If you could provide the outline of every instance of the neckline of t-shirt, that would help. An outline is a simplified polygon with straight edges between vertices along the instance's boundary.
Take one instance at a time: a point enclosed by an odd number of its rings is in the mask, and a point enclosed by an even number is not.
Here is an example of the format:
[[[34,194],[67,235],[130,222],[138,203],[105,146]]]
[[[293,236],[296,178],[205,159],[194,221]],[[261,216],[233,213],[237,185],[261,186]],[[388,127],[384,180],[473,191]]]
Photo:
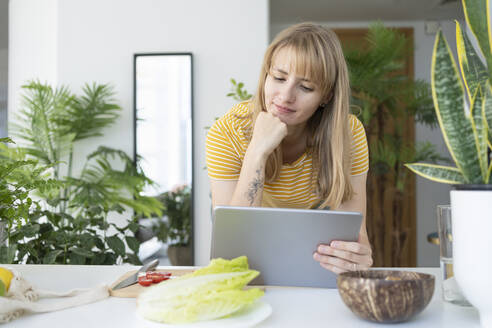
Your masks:
[[[283,162],[282,167],[286,167],[291,168],[298,166],[306,159],[307,155],[307,151],[306,151],[298,158],[293,162],[291,163],[284,163]]]

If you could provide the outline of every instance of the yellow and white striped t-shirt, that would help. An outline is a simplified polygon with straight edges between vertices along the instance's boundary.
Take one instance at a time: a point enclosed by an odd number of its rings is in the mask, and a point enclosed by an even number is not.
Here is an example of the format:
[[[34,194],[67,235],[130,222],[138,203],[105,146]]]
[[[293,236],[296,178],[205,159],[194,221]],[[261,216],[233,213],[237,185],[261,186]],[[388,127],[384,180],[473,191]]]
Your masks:
[[[206,155],[208,174],[211,179],[222,180],[238,180],[244,158],[251,136],[253,127],[248,102],[244,102],[236,105],[215,123],[208,132],[206,143]],[[270,183],[265,181],[262,202],[262,206],[285,208],[312,208],[322,201],[316,196],[311,176],[313,169],[312,157],[311,152],[306,152],[294,162],[282,165],[278,179]],[[363,125],[354,115],[350,115],[350,123],[352,131],[352,139],[351,160],[352,164],[351,171],[352,176],[367,173],[369,166],[367,141]]]

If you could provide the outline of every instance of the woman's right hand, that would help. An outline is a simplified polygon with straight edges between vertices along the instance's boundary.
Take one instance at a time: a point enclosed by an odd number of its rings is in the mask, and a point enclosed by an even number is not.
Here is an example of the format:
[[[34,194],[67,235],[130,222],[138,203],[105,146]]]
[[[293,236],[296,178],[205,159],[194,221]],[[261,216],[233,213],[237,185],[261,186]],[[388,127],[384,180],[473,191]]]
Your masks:
[[[280,144],[287,134],[287,125],[279,119],[279,118],[268,112],[263,112],[259,113],[254,126],[252,139],[250,145],[260,155],[266,157],[270,155]]]

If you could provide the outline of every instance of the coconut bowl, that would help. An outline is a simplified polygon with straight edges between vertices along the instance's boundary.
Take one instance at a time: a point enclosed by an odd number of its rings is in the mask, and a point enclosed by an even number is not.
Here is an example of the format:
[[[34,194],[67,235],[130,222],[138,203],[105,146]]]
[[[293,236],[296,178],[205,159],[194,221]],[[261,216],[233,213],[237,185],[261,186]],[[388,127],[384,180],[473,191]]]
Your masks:
[[[345,272],[338,275],[337,280],[338,291],[343,301],[350,309],[353,313],[362,318],[371,321],[381,323],[393,323],[406,321],[418,314],[427,306],[433,296],[435,284],[435,278],[433,275],[415,272],[392,270],[370,270],[366,271],[359,271]]]

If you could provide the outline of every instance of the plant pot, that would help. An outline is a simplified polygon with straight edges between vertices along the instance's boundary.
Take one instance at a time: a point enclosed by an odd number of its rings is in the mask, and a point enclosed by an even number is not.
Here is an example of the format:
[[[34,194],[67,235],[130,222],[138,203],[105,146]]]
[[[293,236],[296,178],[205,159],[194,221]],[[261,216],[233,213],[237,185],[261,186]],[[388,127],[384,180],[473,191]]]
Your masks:
[[[170,261],[173,266],[193,266],[192,251],[191,245],[185,246],[168,245],[167,254]]]
[[[492,299],[490,295],[492,288],[492,262],[490,256],[492,252],[492,244],[490,235],[492,230],[492,186],[488,184],[488,188],[480,187],[480,190],[470,190],[472,186],[468,186],[466,191],[459,187],[450,192],[451,196],[453,240],[453,252],[454,272],[456,280],[464,294],[471,304],[477,308],[480,314],[480,322],[483,327],[492,327]]]

